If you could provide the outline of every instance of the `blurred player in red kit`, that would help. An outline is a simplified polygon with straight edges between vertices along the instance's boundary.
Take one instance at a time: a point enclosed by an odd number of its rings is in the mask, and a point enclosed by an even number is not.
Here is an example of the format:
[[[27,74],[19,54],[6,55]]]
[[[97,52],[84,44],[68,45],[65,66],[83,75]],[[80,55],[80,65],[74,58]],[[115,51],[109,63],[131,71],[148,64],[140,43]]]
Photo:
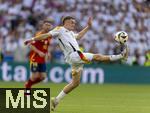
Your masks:
[[[37,41],[35,42],[34,40],[33,42],[28,44],[28,45],[30,48],[31,49],[29,55],[30,67],[30,71],[31,69],[32,74],[29,79],[25,84],[25,88],[31,88],[32,86],[33,85],[38,83],[45,79],[46,75],[46,58],[50,58],[50,53],[48,52],[48,48],[50,44],[51,38],[52,37],[48,37],[48,38],[43,40]],[[44,20],[42,23],[40,30],[41,31],[39,31],[34,35],[37,36],[43,34],[48,33],[52,28],[51,22],[47,20]]]

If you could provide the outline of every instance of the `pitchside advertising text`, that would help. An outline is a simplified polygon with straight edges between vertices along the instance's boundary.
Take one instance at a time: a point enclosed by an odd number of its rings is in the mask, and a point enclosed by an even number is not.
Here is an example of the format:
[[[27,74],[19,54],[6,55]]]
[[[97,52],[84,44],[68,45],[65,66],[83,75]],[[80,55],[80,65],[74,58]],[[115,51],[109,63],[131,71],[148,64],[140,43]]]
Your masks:
[[[0,107],[0,111],[3,113],[17,113],[15,112],[24,113],[35,113],[33,112],[42,113],[50,113],[50,89],[48,88],[36,88],[25,90],[27,89],[21,88],[0,88],[0,98],[1,102]]]
[[[81,83],[89,83],[93,84],[98,83],[98,84],[109,83],[137,83],[148,83],[149,85],[150,81],[150,71],[149,67],[130,66],[124,65],[114,64],[116,65],[110,64],[89,64],[84,66],[84,69],[82,73],[81,79]],[[30,70],[29,65],[30,64],[26,63],[8,62],[4,62],[0,64],[0,80],[3,81],[12,81],[23,82],[27,81],[30,75]],[[47,78],[43,81],[46,82],[50,81],[51,83],[55,83],[70,82],[72,78],[71,77],[71,69],[69,65],[63,64],[58,64],[48,63],[47,66]]]
[[[13,63],[3,62],[0,66],[0,80],[7,81],[11,81],[13,80],[18,82],[22,82],[26,81],[29,77],[30,73],[30,69],[28,64],[26,63]],[[48,64],[47,67],[47,78],[43,81],[47,82],[50,81],[54,83],[70,82],[72,80],[71,73],[71,69],[69,65],[64,65],[56,64],[58,65],[52,64]],[[94,83],[103,84],[104,82],[104,70],[100,67],[95,67],[91,66],[93,67],[84,67],[84,68],[81,79],[81,83]]]

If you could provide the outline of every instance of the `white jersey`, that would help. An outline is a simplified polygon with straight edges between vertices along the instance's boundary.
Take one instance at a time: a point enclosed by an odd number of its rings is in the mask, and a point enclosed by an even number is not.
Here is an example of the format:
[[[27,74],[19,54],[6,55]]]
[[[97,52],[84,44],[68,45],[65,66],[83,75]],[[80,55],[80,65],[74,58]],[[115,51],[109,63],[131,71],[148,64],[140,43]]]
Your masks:
[[[59,41],[60,48],[61,48],[65,56],[65,61],[73,66],[75,70],[82,69],[83,67],[82,63],[83,65],[85,62],[86,61],[82,59],[77,51],[79,50],[80,52],[79,46],[76,39],[78,35],[79,34],[76,34],[72,31],[70,31],[63,27],[56,27],[56,28],[50,31],[49,32],[50,35],[51,33],[52,37],[57,37],[57,38]],[[83,53],[84,57],[87,57],[85,58],[89,60],[87,61],[91,61],[93,58],[93,54],[89,53]]]
[[[59,42],[60,47],[62,50],[65,56],[65,58],[70,54],[75,51],[77,50],[81,50],[79,48],[79,46],[76,39],[78,34],[76,34],[72,31],[70,31],[67,29],[63,27],[56,27],[56,28],[48,32],[53,36],[51,37],[57,37]]]

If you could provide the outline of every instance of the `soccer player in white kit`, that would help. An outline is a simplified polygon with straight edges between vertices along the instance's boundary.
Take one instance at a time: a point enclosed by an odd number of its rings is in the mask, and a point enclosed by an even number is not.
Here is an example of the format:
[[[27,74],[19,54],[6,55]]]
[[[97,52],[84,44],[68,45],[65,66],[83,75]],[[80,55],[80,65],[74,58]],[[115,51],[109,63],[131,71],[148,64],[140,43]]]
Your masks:
[[[54,29],[48,33],[35,37],[29,40],[25,41],[25,44],[29,43],[32,41],[41,40],[51,36],[58,39],[60,47],[61,48],[63,52],[65,57],[65,61],[72,66],[72,81],[64,87],[62,91],[55,97],[54,96],[51,100],[51,110],[54,110],[60,101],[61,100],[69,93],[74,89],[80,84],[80,81],[81,73],[83,69],[83,64],[88,63],[92,61],[103,62],[114,61],[122,59],[126,59],[128,55],[128,50],[126,46],[121,53],[122,54],[114,55],[104,55],[100,54],[84,53],[81,52],[79,46],[77,42],[77,40],[82,38],[87,31],[91,28],[92,24],[92,18],[89,18],[86,26],[78,33],[77,34],[73,32],[75,28],[76,22],[75,18],[74,18],[70,16],[65,16],[62,22],[63,24],[63,26],[59,26]]]

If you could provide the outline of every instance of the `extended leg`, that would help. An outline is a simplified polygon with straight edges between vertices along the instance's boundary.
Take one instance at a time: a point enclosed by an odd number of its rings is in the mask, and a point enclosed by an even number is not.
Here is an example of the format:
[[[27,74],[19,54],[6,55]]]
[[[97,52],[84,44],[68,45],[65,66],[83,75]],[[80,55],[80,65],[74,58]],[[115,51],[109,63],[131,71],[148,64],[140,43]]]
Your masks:
[[[117,55],[106,55],[98,54],[94,54],[93,59],[91,60],[95,61],[99,61],[103,62],[114,61],[122,59],[126,59],[128,56],[128,48],[126,47],[122,52],[121,54]]]

